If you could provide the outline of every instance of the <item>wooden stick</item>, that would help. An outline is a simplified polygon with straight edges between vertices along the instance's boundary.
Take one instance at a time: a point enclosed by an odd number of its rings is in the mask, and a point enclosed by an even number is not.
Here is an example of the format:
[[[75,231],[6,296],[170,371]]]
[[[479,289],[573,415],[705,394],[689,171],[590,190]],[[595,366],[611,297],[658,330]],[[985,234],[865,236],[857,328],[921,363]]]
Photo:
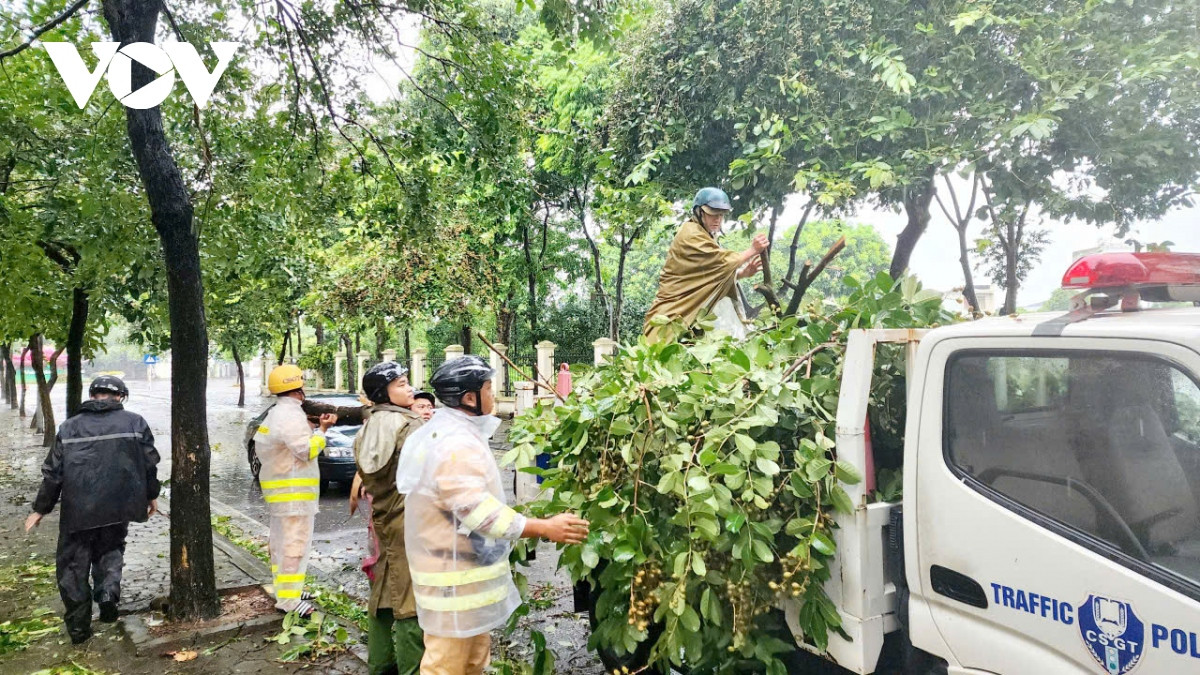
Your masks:
[[[476,334],[490,350],[498,355],[519,375],[530,381],[540,385],[553,393],[559,401],[565,402],[565,398],[557,392],[555,388],[550,386],[545,380],[538,380],[529,376],[523,371],[505,354],[499,351],[481,332],[477,332]]]

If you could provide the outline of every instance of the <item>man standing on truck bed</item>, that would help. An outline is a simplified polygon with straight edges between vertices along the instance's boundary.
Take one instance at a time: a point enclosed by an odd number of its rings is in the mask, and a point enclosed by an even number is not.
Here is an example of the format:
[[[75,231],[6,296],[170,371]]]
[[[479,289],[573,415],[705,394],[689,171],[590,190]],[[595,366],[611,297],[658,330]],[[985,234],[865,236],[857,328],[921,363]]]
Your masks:
[[[588,523],[572,514],[560,514],[547,520],[524,517],[506,505],[497,464],[488,442],[501,421],[492,415],[495,402],[492,380],[494,372],[480,356],[470,355],[448,361],[438,368],[431,381],[436,396],[446,406],[409,437],[402,450],[397,471],[397,491],[406,496],[405,541],[420,625],[424,632],[425,653],[420,665],[421,675],[479,675],[490,660],[490,631],[505,623],[521,602],[508,563],[513,542],[519,538],[545,538],[564,545],[582,543],[588,535]]]
[[[140,415],[122,409],[129,392],[123,381],[110,375],[96,378],[89,387],[90,399],[81,405],[78,414],[64,421],[42,468],[44,478],[25,526],[28,533],[61,500],[60,530],[56,559],[56,575],[65,612],[64,625],[74,645],[90,639],[93,596],[99,604],[101,622],[116,622],[125,543],[129,522],[145,522],[157,509],[156,501],[160,488],[156,470],[160,458],[148,425]],[[95,581],[95,590],[89,584],[89,576]]]
[[[739,252],[723,249],[716,239],[732,206],[725,192],[714,187],[700,189],[694,198],[691,216],[678,230],[669,249],[661,274],[655,299],[646,315],[644,333],[651,339],[657,339],[659,329],[650,323],[656,315],[664,315],[672,319],[681,319],[688,325],[703,311],[713,311],[717,316],[717,327],[736,337],[745,337],[744,303],[736,280],[753,276],[761,269],[761,253],[768,249],[768,241],[765,235],[756,235],[749,249]]]

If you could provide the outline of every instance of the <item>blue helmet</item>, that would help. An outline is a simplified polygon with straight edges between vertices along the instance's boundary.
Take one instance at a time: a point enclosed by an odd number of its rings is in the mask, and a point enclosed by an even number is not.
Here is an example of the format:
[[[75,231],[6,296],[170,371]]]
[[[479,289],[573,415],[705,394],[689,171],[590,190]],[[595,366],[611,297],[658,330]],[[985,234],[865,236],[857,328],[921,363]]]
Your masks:
[[[715,187],[706,187],[699,190],[696,195],[693,202],[693,209],[701,207],[707,207],[710,209],[721,211],[732,211],[732,206],[728,196],[723,190]]]

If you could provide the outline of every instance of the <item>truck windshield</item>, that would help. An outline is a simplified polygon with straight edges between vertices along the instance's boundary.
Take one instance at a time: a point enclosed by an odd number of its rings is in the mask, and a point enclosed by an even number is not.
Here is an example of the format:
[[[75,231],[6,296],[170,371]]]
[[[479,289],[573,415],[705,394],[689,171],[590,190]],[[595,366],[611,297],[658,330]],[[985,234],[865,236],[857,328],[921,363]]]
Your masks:
[[[1077,531],[1106,542],[1143,561],[1200,585],[1200,389],[1190,375],[1175,365],[1152,356],[1113,352],[1007,352],[999,353],[965,352],[952,360],[946,378],[945,437],[947,459],[955,468],[1002,495]]]

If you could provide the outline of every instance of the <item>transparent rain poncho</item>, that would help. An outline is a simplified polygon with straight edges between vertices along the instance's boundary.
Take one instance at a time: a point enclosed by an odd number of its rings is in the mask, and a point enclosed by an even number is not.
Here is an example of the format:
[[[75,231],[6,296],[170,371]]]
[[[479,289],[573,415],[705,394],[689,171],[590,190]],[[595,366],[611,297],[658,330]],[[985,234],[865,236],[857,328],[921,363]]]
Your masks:
[[[280,397],[264,419],[254,437],[255,451],[261,464],[259,483],[271,517],[269,542],[273,587],[278,609],[290,611],[300,606],[311,545],[314,521],[318,508],[320,474],[317,458],[327,442],[320,430],[314,433],[298,400],[290,397]]]
[[[256,454],[261,464],[259,480],[271,516],[292,515],[312,515],[318,512],[319,484],[319,469],[317,457],[325,446],[325,439],[320,430],[314,433],[298,400],[290,397],[280,397],[260,425],[254,437]]]
[[[513,543],[525,529],[525,518],[506,505],[497,462],[487,443],[500,423],[494,416],[471,416],[457,409],[440,409],[429,422],[412,434],[403,447],[397,470],[397,489],[406,496],[405,545],[413,582],[420,625],[425,632],[440,637],[468,637],[483,634],[504,623],[521,602],[508,562]]]

